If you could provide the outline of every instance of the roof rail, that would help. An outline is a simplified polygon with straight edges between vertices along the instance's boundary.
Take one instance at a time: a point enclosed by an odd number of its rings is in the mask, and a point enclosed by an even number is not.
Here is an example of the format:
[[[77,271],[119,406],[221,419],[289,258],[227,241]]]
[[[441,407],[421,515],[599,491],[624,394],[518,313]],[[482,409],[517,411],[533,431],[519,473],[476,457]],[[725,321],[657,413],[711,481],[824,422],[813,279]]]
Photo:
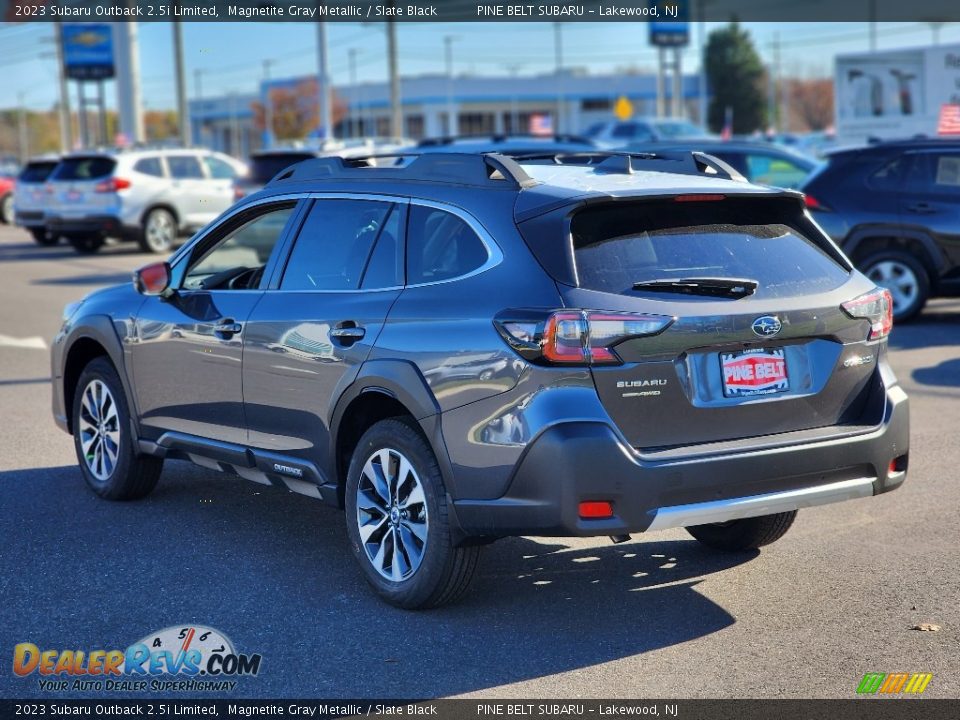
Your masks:
[[[269,187],[281,182],[311,180],[390,180],[440,182],[476,187],[521,189],[538,184],[513,159],[499,154],[453,153],[396,153],[346,158],[335,156],[304,160],[281,172],[268,183]]]
[[[420,140],[415,147],[431,147],[448,146],[463,141],[487,141],[495,143],[500,143],[511,140],[536,140],[547,142],[593,145],[593,141],[583,136],[570,133],[560,133],[549,135],[541,135],[530,133],[494,133],[490,134],[473,134],[433,137]]]
[[[531,154],[512,156],[520,164],[544,162],[560,165],[587,165],[595,167],[595,172],[619,174],[631,174],[638,171],[653,171],[712,177],[744,182],[747,180],[733,167],[716,157],[699,151],[658,151],[654,152],[590,151],[592,152]]]

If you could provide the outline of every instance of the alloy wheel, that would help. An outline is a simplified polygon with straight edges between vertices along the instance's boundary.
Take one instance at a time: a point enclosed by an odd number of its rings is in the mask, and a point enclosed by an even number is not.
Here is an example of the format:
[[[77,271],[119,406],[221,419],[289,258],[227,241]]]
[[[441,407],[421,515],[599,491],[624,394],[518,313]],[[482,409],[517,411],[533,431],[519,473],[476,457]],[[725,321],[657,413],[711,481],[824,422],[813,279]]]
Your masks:
[[[151,213],[147,219],[145,233],[148,246],[155,251],[165,251],[172,247],[174,242],[176,233],[172,216],[165,211],[159,210]]]
[[[13,197],[8,195],[0,201],[0,219],[6,224],[12,225],[14,221]]]
[[[407,458],[395,449],[385,448],[377,451],[367,459],[360,476],[356,501],[356,510],[359,533],[367,559],[380,575],[386,579],[395,582],[406,580],[416,572],[422,562],[428,539],[428,511],[422,483],[417,473]]]
[[[95,379],[89,383],[82,394],[79,421],[80,444],[85,462],[90,473],[101,482],[110,478],[117,464],[120,446],[120,426],[116,402],[109,389],[101,380]]]
[[[906,311],[917,301],[919,294],[919,281],[914,271],[907,264],[894,260],[883,260],[870,267],[866,274],[869,279],[890,292],[893,300],[893,309],[896,314]]]

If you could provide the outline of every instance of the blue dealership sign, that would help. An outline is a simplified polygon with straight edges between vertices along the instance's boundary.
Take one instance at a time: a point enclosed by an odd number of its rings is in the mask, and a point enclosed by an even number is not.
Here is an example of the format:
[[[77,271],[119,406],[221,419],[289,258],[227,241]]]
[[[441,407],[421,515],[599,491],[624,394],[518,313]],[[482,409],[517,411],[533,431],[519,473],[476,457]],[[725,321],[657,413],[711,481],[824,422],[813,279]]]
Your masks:
[[[648,0],[651,10],[656,9],[656,20],[649,21],[650,44],[656,46],[683,47],[689,43],[689,0]]]
[[[100,80],[114,77],[115,71],[114,62],[112,26],[108,24],[96,24],[78,23],[76,24],[64,24],[62,29],[64,65],[67,77],[79,80]]]

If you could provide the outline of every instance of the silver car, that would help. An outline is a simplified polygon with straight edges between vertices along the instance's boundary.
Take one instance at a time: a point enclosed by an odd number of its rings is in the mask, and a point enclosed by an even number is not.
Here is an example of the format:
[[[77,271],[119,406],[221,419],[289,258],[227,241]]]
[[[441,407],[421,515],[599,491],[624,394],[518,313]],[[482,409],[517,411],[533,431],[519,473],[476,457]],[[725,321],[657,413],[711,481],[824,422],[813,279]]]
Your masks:
[[[169,252],[179,238],[205,226],[233,203],[233,180],[247,170],[243,164],[225,155],[203,150],[139,149],[127,151],[85,151],[65,156],[50,175],[47,186],[46,230],[53,237],[65,237],[78,252],[86,254],[96,252],[108,237],[137,241],[144,251],[162,254]]]
[[[56,244],[59,237],[48,235],[45,225],[45,215],[48,204],[46,181],[59,162],[59,157],[55,155],[46,155],[30,159],[24,166],[17,178],[12,197],[13,219],[14,223],[30,232],[37,243],[44,245]]]

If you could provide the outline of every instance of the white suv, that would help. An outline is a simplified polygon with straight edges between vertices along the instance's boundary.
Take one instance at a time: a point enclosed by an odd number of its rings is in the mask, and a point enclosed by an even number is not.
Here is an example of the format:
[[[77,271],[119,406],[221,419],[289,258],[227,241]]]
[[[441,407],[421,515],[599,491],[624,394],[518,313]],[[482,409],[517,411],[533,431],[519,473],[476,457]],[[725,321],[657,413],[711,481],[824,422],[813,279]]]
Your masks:
[[[225,155],[204,150],[138,149],[127,151],[84,151],[65,156],[50,175],[47,185],[48,204],[45,217],[47,230],[52,237],[64,236],[79,253],[95,253],[108,237],[137,241],[143,250],[161,254],[169,252],[178,238],[207,224],[233,203],[233,179],[247,171],[245,165]]]

